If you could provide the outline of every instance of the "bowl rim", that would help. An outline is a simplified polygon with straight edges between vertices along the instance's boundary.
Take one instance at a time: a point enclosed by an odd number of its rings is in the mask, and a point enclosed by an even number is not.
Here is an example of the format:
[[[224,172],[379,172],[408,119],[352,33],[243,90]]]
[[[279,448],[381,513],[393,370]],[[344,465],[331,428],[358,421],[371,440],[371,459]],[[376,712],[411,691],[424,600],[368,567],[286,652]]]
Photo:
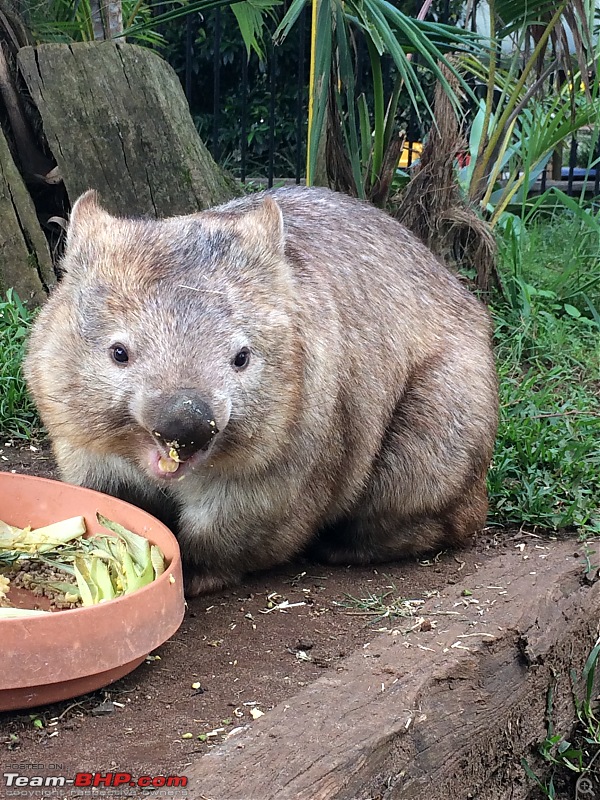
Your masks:
[[[83,516],[90,521],[96,507],[108,504],[112,507],[111,519],[122,522],[112,509],[123,506],[141,520],[140,525],[134,527],[135,532],[160,545],[166,558],[166,569],[155,581],[133,592],[90,606],[59,610],[43,615],[28,615],[12,619],[0,620],[0,640],[3,644],[2,667],[0,671],[0,707],[5,693],[30,687],[37,697],[43,694],[43,687],[57,686],[69,680],[104,674],[118,666],[139,660],[171,637],[181,625],[185,611],[181,557],[177,539],[166,525],[138,507],[104,493],[51,479],[17,473],[0,472],[0,498],[12,481],[21,483],[20,493],[29,484],[44,485],[44,493],[40,492],[40,504],[49,503],[55,486],[70,494],[85,495]],[[52,692],[48,691],[44,696],[43,702],[52,702]],[[132,527],[127,519],[124,526]]]
[[[58,484],[83,493],[92,493],[101,498],[109,497],[113,501],[132,507],[140,514],[152,521],[152,527],[161,529],[173,546],[174,554],[172,558],[165,562],[165,570],[160,576],[150,583],[132,592],[89,606],[80,606],[69,609],[57,609],[50,612],[54,616],[62,616],[68,614],[71,619],[74,614],[81,614],[98,608],[121,603],[133,595],[141,596],[165,581],[170,580],[170,570],[176,570],[181,561],[179,545],[174,534],[166,525],[146,511],[128,502],[99,491],[48,478],[29,475],[22,473],[0,472],[0,483],[5,480],[4,476],[16,477],[37,482],[41,481],[47,484]],[[0,626],[7,623],[20,623],[27,619],[45,619],[40,615],[11,619],[0,619]],[[135,531],[139,535],[154,543],[149,537]],[[110,535],[108,529],[106,534]],[[82,514],[76,516],[86,516]]]

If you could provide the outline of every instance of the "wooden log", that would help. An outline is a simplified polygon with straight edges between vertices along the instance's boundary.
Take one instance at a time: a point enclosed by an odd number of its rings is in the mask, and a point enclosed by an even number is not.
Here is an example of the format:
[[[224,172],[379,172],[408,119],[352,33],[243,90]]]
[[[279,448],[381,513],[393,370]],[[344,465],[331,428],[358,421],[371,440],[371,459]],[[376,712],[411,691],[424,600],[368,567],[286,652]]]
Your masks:
[[[171,67],[153,51],[138,46],[107,41],[71,44],[50,44],[22,48],[18,55],[18,64],[40,113],[48,143],[60,169],[71,203],[88,188],[97,188],[107,209],[115,214],[168,216],[201,210],[229,199],[237,193],[234,181],[216,165],[197,133],[180,83]]]
[[[37,218],[35,207],[11,154],[5,136],[0,128],[0,290],[3,295],[7,288],[13,287],[23,301],[38,305],[45,298],[47,290],[55,283],[55,276],[52,265],[52,260],[46,239]]]
[[[465,580],[465,586],[452,587],[427,602],[420,613],[428,621],[410,633],[411,620],[397,620],[399,632],[381,635],[349,658],[336,674],[326,675],[202,757],[186,771],[195,797],[211,800],[438,800],[476,798],[490,800],[527,798],[530,788],[520,764],[522,755],[533,760],[535,745],[546,737],[547,689],[553,691],[553,721],[556,730],[570,731],[574,716],[569,670],[580,672],[597,636],[600,582],[588,583],[584,574],[585,558],[575,556],[576,542],[546,543],[534,539],[526,548],[500,555]]]

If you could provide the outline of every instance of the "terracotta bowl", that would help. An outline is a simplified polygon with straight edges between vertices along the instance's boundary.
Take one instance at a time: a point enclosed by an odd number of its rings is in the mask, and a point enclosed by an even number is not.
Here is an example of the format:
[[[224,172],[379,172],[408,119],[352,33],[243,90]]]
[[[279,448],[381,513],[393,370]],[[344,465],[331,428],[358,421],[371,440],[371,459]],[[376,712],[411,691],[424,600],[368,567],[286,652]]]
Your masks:
[[[147,654],[173,635],[180,625],[184,614],[183,583],[178,543],[169,529],[149,514],[127,503],[97,492],[42,478],[0,472],[0,520],[12,525],[38,527],[75,516],[84,516],[89,533],[106,532],[95,520],[97,511],[128,529],[145,537],[161,548],[168,566],[165,572],[152,583],[133,593],[95,606],[53,612],[49,615],[0,621],[0,711],[36,706],[77,696],[105,686],[127,674],[139,665]]]

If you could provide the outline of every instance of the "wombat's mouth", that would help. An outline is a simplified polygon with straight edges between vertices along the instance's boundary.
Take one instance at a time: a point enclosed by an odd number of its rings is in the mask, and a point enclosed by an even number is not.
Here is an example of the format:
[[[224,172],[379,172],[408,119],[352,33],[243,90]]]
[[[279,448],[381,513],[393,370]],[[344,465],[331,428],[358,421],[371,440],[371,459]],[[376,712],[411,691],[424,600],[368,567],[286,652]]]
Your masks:
[[[212,442],[208,442],[203,448],[195,452],[187,458],[182,458],[176,448],[171,447],[166,456],[163,450],[159,449],[152,450],[148,461],[150,470],[153,476],[161,480],[181,480],[196,466],[207,460],[209,451],[211,447]]]

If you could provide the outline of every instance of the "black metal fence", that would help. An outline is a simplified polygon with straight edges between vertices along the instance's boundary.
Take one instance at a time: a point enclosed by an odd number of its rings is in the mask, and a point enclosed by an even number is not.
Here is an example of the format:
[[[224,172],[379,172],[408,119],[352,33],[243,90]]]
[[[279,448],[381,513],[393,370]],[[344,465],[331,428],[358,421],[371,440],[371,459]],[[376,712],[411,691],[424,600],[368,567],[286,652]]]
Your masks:
[[[204,17],[189,14],[183,24],[185,28],[184,60],[176,65],[199,130],[214,158],[244,182],[255,179],[270,185],[279,180],[303,182],[305,174],[310,42],[310,17],[305,8],[283,47],[273,47],[269,36],[265,36],[266,58],[261,62],[254,52],[248,57],[230,10],[215,9]],[[600,165],[587,166],[600,158],[600,148],[597,133],[590,129],[571,139],[567,159],[556,154],[531,190],[535,193],[543,192],[553,184],[573,197],[584,191],[587,195],[600,196]],[[366,52],[359,46],[357,50],[357,94],[368,87]],[[422,141],[426,132],[410,112],[404,121],[409,143]],[[388,87],[392,79],[393,65],[389,58],[384,65],[384,74]],[[408,168],[418,157],[418,150],[409,148],[405,164]],[[203,54],[202,71],[198,72],[198,58]],[[595,152],[593,158],[589,157],[590,141]],[[442,16],[449,13],[447,2],[443,7]]]
[[[298,184],[304,179],[305,171],[308,100],[310,36],[309,13],[304,9],[283,47],[273,46],[270,36],[265,36],[265,58],[261,61],[254,51],[248,56],[229,9],[216,9],[202,18],[190,14],[185,20],[185,63],[175,63],[198,128],[213,157],[244,182],[251,179],[266,181],[270,187],[278,179],[295,180]],[[199,43],[198,31],[204,35],[208,48]],[[200,56],[204,72],[198,76],[197,65]],[[229,34],[236,30],[236,42]]]

